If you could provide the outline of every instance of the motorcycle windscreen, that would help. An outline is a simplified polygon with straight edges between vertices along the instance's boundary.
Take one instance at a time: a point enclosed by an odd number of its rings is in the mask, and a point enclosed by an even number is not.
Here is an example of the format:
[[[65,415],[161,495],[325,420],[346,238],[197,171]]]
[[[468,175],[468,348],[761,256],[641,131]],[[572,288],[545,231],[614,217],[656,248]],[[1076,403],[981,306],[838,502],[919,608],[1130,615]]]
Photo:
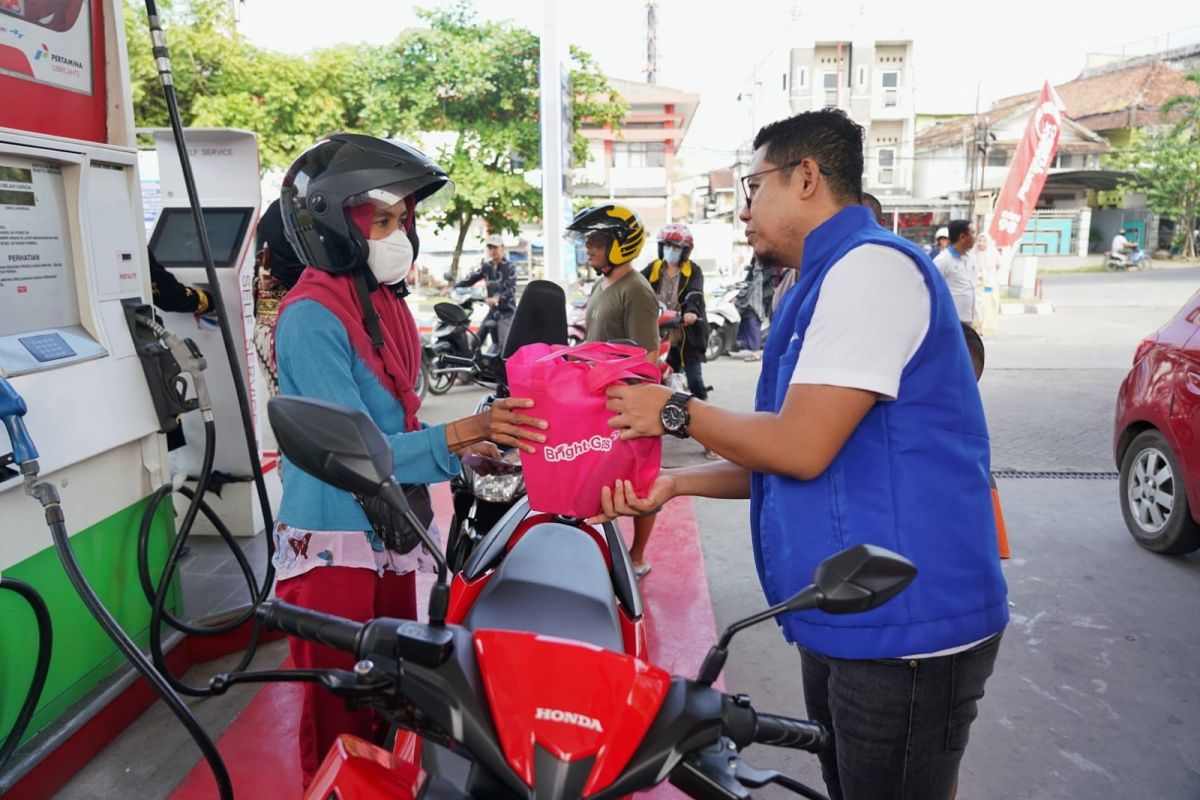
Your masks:
[[[494,722],[507,762],[529,787],[535,786],[538,774],[552,771],[561,777],[574,766],[587,771],[585,776],[569,776],[582,783],[582,795],[589,795],[609,785],[620,776],[659,711],[672,680],[665,670],[624,654],[581,643],[523,632],[484,630],[473,634],[477,659]]]

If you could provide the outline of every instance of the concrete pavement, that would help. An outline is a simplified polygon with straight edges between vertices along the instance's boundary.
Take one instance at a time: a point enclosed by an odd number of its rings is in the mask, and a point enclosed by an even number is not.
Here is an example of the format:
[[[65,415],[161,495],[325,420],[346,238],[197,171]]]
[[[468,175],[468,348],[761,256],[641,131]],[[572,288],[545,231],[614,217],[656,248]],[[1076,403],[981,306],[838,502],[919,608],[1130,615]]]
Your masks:
[[[1128,797],[1185,800],[1200,799],[1200,649],[1195,610],[1200,593],[1200,553],[1175,559],[1146,552],[1134,543],[1121,520],[1116,480],[1001,480],[1000,485],[1014,558],[1003,566],[1009,583],[1012,619],[964,761],[959,797],[983,800],[1055,800]],[[1142,337],[1166,321],[1200,285],[1200,270],[1164,272],[1066,275],[1046,278],[1046,295],[1056,306],[1055,315],[1002,317],[998,334],[987,341],[988,366],[981,385],[997,469],[1112,471],[1110,444],[1116,390]],[[700,500],[697,508],[717,623],[724,625],[763,607],[748,540],[747,502]],[[798,656],[770,624],[738,634],[726,673],[729,690],[749,692],[758,707],[803,716]],[[725,359],[705,368],[710,382],[721,388],[713,402],[747,409],[758,366]],[[757,747],[746,759],[757,766],[780,768],[820,785],[819,770],[812,756]],[[779,791],[762,797],[793,796]]]

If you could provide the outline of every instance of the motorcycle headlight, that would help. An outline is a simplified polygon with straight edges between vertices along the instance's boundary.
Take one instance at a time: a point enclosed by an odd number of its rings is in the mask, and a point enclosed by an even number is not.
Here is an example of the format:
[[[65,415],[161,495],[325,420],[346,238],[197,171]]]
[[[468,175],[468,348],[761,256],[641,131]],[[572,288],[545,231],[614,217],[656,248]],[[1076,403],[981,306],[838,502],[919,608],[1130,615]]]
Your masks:
[[[510,503],[524,490],[523,475],[519,472],[510,474],[475,475],[473,490],[475,496],[479,499],[487,502],[500,503]]]

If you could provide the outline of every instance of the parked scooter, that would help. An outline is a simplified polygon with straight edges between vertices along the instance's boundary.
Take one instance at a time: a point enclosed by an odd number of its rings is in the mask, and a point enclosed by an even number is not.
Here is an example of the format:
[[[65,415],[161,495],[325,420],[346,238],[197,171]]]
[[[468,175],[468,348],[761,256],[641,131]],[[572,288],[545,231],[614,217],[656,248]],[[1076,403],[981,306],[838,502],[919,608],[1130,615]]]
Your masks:
[[[432,361],[432,340],[428,334],[421,334],[421,343],[422,355],[420,367],[414,387],[415,393],[423,400],[426,396],[428,391]]]
[[[394,798],[622,798],[667,780],[693,798],[748,798],[750,789],[773,783],[810,799],[822,796],[792,777],[746,765],[739,752],[753,742],[818,752],[828,740],[820,724],[757,712],[746,695],[729,695],[714,689],[736,631],[787,612],[820,609],[828,613],[855,613],[875,608],[900,592],[917,574],[911,562],[882,549],[861,545],[833,556],[817,567],[812,583],[785,602],[731,625],[709,652],[695,679],[672,675],[648,662],[640,598],[626,549],[611,522],[599,530],[582,522],[542,515],[519,520],[517,508],[491,533],[449,586],[443,555],[411,511],[393,475],[391,447],[368,416],[360,410],[294,397],[272,398],[268,414],[282,449],[298,467],[341,489],[380,498],[409,520],[439,564],[439,576],[430,596],[429,624],[382,617],[363,624],[274,601],[262,606],[257,614],[264,627],[355,654],[354,670],[319,670],[221,675],[212,682],[220,692],[237,683],[267,680],[314,681],[359,707],[370,706],[399,729],[391,752],[350,735],[340,737],[305,793],[310,800]]]
[[[1116,271],[1125,269],[1134,270],[1147,270],[1152,269],[1152,260],[1150,254],[1139,246],[1127,254],[1119,255],[1111,253],[1107,254],[1104,266],[1108,271]]]
[[[706,349],[706,360],[713,361],[724,355],[737,349],[737,335],[741,320],[741,315],[736,306],[736,299],[745,282],[737,282],[718,288],[714,295],[712,303],[708,305],[707,314],[709,332]]]
[[[496,383],[500,361],[499,349],[489,342],[487,350],[481,347],[483,330],[471,331],[472,314],[477,304],[487,299],[483,288],[452,290],[451,301],[435,304],[434,311],[439,321],[429,340],[423,344],[423,361],[428,364],[428,391],[435,395],[445,395],[459,379],[491,386]]]
[[[586,342],[587,328],[586,311],[588,302],[587,298],[571,300],[568,321],[568,343],[572,346]]]

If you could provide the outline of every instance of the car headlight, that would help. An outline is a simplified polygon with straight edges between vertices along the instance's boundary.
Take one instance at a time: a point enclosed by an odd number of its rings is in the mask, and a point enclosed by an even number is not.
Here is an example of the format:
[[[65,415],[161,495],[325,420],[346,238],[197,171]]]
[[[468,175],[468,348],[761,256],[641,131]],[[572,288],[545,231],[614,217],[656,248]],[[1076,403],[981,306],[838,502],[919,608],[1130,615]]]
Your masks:
[[[518,472],[510,474],[474,475],[473,493],[479,499],[487,502],[500,503],[510,503],[524,490],[523,474]]]

